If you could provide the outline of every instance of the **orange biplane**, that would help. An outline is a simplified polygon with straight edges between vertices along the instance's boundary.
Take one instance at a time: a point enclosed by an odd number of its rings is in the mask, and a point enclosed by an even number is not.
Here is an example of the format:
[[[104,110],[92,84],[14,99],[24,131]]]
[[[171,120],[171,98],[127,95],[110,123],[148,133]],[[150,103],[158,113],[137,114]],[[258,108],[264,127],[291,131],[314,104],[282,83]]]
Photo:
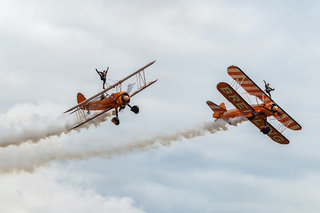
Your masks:
[[[135,105],[134,107],[129,104],[132,97],[144,89],[148,87],[157,81],[157,79],[148,83],[146,82],[145,73],[145,69],[153,64],[156,61],[153,61],[131,74],[91,97],[86,99],[83,94],[79,93],[77,95],[77,99],[78,105],[74,106],[63,113],[69,113],[71,114],[76,112],[78,121],[78,124],[70,129],[74,129],[88,122],[109,111],[114,109],[115,113],[115,117],[111,120],[115,125],[119,125],[120,122],[118,116],[118,112],[125,108],[127,105],[135,114],[139,113],[139,107]],[[122,91],[122,83],[129,79],[136,81],[128,85],[127,91]],[[133,92],[129,94],[135,84],[137,85],[137,89]],[[99,113],[89,116],[91,111],[100,111]],[[113,93],[110,94],[106,93],[113,89]],[[87,113],[84,112],[87,111]]]
[[[301,130],[301,126],[268,96],[239,68],[235,66],[230,66],[227,70],[228,74],[234,79],[232,84],[235,88],[224,82],[217,83],[217,87],[218,91],[230,102],[237,108],[228,110],[227,110],[223,102],[219,105],[215,104],[208,100],[207,103],[214,112],[213,117],[219,119],[223,119],[228,122],[228,119],[240,116],[244,116],[256,126],[263,133],[269,136],[274,141],[281,144],[288,144],[290,141],[281,134],[286,128],[294,130]],[[236,91],[239,87],[240,85],[246,92],[248,94],[256,97],[257,104],[253,105],[249,105]],[[277,128],[274,128],[266,119],[271,116],[272,116],[280,122]]]

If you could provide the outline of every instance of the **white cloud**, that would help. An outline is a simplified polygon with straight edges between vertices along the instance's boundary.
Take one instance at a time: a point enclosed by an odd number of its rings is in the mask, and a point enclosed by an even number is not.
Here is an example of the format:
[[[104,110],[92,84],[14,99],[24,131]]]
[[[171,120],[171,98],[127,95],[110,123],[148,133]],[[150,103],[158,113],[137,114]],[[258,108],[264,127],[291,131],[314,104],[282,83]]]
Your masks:
[[[292,143],[285,148],[273,143],[249,123],[222,133],[155,150],[148,150],[114,158],[110,161],[93,159],[76,163],[72,161],[60,162],[63,167],[68,164],[81,167],[101,175],[101,179],[93,181],[96,191],[104,189],[105,196],[99,195],[93,189],[84,187],[91,180],[85,180],[76,186],[65,185],[59,182],[60,175],[51,176],[42,170],[33,174],[11,174],[0,176],[0,196],[7,202],[0,204],[0,212],[28,212],[56,210],[51,199],[58,203],[64,198],[72,203],[81,200],[90,208],[117,205],[138,211],[132,205],[132,199],[153,212],[214,212],[286,212],[319,211],[316,201],[319,196],[318,167],[319,162],[317,136],[317,116],[319,101],[316,97],[320,90],[318,82],[319,31],[317,27],[319,18],[319,3],[315,1],[224,1],[100,1],[5,1],[0,2],[0,65],[1,115],[17,104],[51,100],[53,110],[62,112],[76,102],[75,94],[80,91],[89,96],[99,90],[102,85],[93,69],[110,66],[110,78],[118,79],[155,58],[159,60],[147,71],[151,79],[160,78],[157,83],[133,100],[141,109],[140,115],[133,115],[128,112],[121,113],[121,126],[115,127],[109,120],[99,127],[46,141],[37,145],[26,144],[20,147],[10,147],[0,150],[1,165],[9,170],[13,166],[31,169],[44,164],[37,164],[37,151],[47,163],[55,159],[54,152],[63,159],[67,150],[72,151],[72,158],[77,158],[85,152],[128,142],[127,138],[134,140],[142,136],[148,137],[154,133],[171,131],[212,119],[212,113],[205,103],[207,99],[217,102],[227,102],[216,90],[215,86],[220,81],[231,81],[226,72],[226,66],[233,64],[240,66],[259,86],[263,79],[268,80],[276,90],[272,97],[304,127],[301,132],[285,131]],[[24,111],[19,111],[20,119],[28,118]],[[119,142],[116,138],[124,136]],[[128,195],[133,199],[122,197]]]
[[[106,212],[121,213],[143,213],[144,211],[134,207],[134,202],[132,198],[128,197],[106,197],[99,194],[91,188],[77,185],[77,179],[88,179],[88,176],[82,177],[81,173],[74,173],[58,169],[53,168],[42,170],[35,174],[31,174],[25,173],[5,175],[0,176],[0,200],[1,198],[0,206],[1,212],[20,213],[25,213],[30,212],[39,213],[43,212],[54,213],[59,212],[63,213],[76,212],[82,213],[93,212],[102,213]]]

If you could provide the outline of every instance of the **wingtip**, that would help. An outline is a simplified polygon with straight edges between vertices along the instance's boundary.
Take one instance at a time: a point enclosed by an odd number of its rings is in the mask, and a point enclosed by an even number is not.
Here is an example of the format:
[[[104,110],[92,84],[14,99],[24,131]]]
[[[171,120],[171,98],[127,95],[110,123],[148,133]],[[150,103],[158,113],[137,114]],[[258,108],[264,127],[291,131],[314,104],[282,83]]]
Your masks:
[[[227,86],[225,85],[229,86],[229,84],[225,82],[219,82],[216,87],[218,88],[223,86]]]
[[[232,65],[228,67],[227,70],[237,69],[241,69],[239,67],[235,65]]]
[[[290,142],[288,139],[287,141],[280,143],[278,143],[282,145],[286,145],[290,144]]]

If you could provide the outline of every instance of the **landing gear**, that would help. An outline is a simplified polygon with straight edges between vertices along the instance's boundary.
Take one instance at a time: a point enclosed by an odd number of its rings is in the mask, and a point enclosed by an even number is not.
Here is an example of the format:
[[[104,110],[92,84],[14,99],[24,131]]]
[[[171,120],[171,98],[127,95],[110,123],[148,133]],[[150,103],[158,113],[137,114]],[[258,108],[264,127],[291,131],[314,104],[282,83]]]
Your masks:
[[[264,122],[264,126],[260,131],[264,134],[268,134],[271,130],[272,129],[268,126],[267,125],[267,119],[265,119]]]
[[[135,113],[136,114],[140,113],[139,112],[139,107],[136,105],[132,106],[133,107],[129,106],[131,109],[131,111]]]
[[[271,130],[272,129],[268,126],[267,125],[267,120],[265,115],[263,113],[262,115],[265,116],[264,121],[264,125],[262,129],[260,131],[264,134],[268,134]],[[254,113],[250,113],[247,117],[248,120],[252,121],[257,115],[261,115],[262,114],[260,114],[253,112]],[[260,119],[260,118],[261,117],[257,118]]]
[[[120,122],[118,116],[118,111],[116,108],[115,111],[116,117],[115,117],[111,120],[115,125],[119,125]]]
[[[263,134],[268,134],[271,130],[271,128],[267,126],[266,126],[260,130]]]
[[[115,118],[114,116],[112,120],[111,120],[115,125],[119,125],[120,122],[118,116],[118,108],[116,108],[114,112],[115,114]],[[140,113],[139,112],[139,107],[137,105],[131,106],[128,103],[129,108],[130,106],[131,111],[135,113],[136,114]],[[119,107],[119,111],[123,110],[125,107],[125,105]]]
[[[115,125],[119,125],[120,122],[118,117],[114,117],[112,120],[112,121]]]

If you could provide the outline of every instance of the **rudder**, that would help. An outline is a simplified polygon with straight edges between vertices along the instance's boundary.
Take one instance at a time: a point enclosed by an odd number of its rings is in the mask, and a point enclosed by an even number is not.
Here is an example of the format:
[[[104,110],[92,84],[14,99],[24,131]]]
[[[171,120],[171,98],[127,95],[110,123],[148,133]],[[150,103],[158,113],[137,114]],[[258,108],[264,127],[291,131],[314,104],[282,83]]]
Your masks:
[[[78,93],[77,96],[77,100],[78,104],[86,100],[85,96],[81,93]]]

